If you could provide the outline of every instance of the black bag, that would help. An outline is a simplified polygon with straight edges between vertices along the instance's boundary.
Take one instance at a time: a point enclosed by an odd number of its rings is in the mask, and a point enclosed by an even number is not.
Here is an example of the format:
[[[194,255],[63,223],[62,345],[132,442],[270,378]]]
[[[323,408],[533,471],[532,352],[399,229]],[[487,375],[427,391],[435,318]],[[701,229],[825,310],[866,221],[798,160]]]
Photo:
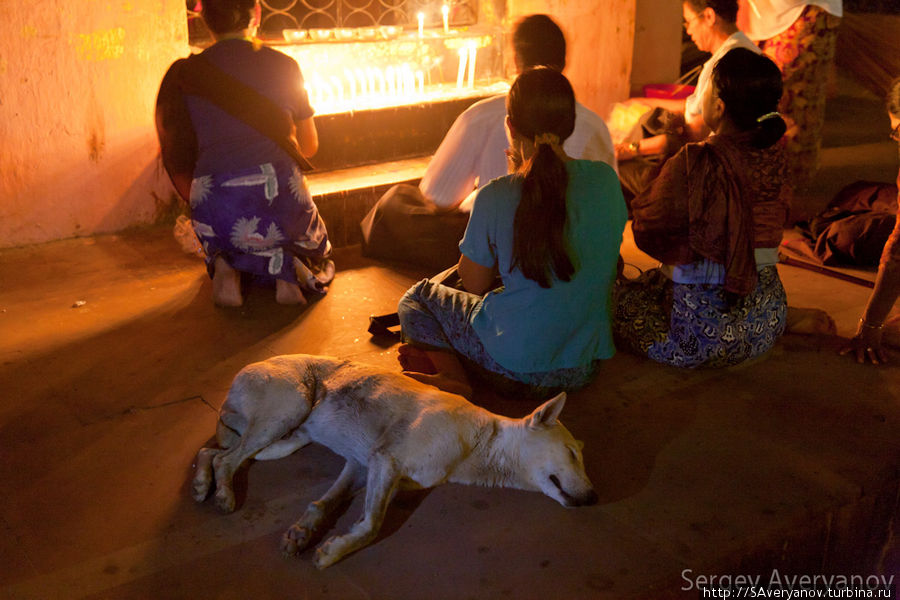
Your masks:
[[[427,202],[418,187],[405,184],[399,184],[389,189],[377,202],[361,222],[363,255],[374,258],[396,261],[427,268],[434,272],[446,269],[456,264],[460,256],[458,245],[465,231],[469,214],[458,211],[440,211]]]
[[[895,226],[898,200],[898,187],[893,184],[864,181],[857,181],[840,190],[827,207],[810,221],[806,234],[813,242],[813,252],[826,265],[844,265],[877,266],[885,244]]]

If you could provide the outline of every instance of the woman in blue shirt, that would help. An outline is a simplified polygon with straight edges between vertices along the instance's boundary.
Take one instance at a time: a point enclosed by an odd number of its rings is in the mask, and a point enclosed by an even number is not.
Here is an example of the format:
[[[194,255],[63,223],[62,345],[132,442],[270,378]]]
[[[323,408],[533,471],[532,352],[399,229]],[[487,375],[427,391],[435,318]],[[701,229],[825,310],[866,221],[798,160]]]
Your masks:
[[[565,75],[543,66],[520,74],[507,96],[507,127],[510,140],[509,158],[513,173],[492,181],[478,191],[460,249],[462,254],[457,269],[464,291],[440,283],[439,277],[417,283],[402,298],[398,309],[405,345],[401,347],[400,362],[409,375],[452,392],[471,395],[468,373],[474,373],[505,393],[540,396],[588,384],[599,361],[615,354],[610,324],[610,300],[627,212],[615,171],[607,163],[570,159],[561,147],[574,128],[575,96]],[[497,274],[504,285],[491,290]]]

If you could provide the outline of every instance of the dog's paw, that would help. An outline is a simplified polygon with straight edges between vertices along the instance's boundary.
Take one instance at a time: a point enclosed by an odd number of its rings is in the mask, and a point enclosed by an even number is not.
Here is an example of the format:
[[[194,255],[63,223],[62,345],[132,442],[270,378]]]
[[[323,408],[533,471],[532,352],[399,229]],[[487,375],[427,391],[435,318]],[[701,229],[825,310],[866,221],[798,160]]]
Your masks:
[[[221,512],[228,513],[234,512],[236,503],[233,491],[225,486],[219,486],[216,491],[215,496],[215,505]]]
[[[318,570],[322,570],[336,563],[342,558],[342,554],[335,552],[331,543],[329,542],[324,542],[316,551],[314,559],[314,564]]]
[[[196,502],[200,503],[204,502],[208,495],[211,485],[211,477],[203,478],[199,476],[193,480],[191,493],[192,497]]]
[[[296,556],[306,548],[309,544],[313,533],[307,528],[294,524],[283,534],[281,545],[282,553],[286,556]]]

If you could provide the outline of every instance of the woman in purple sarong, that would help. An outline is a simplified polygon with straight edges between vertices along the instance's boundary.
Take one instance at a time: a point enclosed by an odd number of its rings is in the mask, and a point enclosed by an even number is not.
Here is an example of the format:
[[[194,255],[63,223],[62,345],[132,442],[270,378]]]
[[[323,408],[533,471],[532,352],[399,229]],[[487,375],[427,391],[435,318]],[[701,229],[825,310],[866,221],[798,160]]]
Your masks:
[[[206,253],[207,268],[213,281],[213,301],[220,306],[242,306],[241,273],[276,286],[276,301],[283,304],[305,304],[304,292],[323,294],[334,275],[330,241],[297,161],[318,151],[318,137],[300,70],[294,59],[253,41],[260,14],[259,0],[203,0],[202,16],[217,42],[195,57],[174,63],[163,80],[157,102],[157,123],[164,164],[178,193],[190,203],[192,225]],[[290,154],[283,141],[269,131],[283,126],[288,122],[286,136],[300,153]],[[282,121],[270,114],[237,114],[241,111],[284,113]],[[206,95],[198,89],[214,90]]]

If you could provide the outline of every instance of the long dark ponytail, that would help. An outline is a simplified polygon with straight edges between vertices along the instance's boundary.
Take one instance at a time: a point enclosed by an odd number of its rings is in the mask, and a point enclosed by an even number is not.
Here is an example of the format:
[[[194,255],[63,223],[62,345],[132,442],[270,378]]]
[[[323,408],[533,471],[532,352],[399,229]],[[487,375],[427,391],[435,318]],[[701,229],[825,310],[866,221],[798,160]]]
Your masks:
[[[552,68],[538,67],[524,72],[514,81],[507,98],[507,111],[512,127],[518,135],[535,142],[535,153],[520,169],[523,177],[521,198],[515,215],[512,260],[511,268],[519,268],[525,277],[534,281],[544,288],[549,288],[553,277],[561,281],[569,281],[576,270],[567,250],[566,229],[566,193],[568,185],[568,173],[565,164],[559,154],[562,142],[571,135],[574,128],[575,112],[574,91],[565,76]]]
[[[712,80],[719,95],[725,106],[725,113],[740,131],[752,132],[750,143],[757,148],[768,148],[777,142],[786,131],[786,123],[777,111],[783,88],[781,72],[772,60],[765,56],[744,48],[735,48],[724,55],[713,69]]]

